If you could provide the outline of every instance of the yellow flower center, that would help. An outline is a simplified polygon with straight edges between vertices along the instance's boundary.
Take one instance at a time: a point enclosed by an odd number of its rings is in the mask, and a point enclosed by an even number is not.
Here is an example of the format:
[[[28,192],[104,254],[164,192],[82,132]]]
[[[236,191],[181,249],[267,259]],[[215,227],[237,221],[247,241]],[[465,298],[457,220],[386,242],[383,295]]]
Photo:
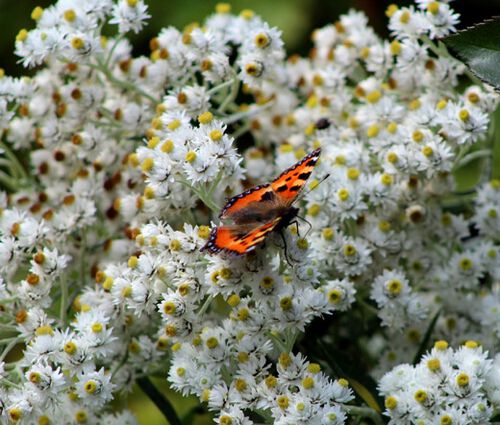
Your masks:
[[[452,425],[452,418],[448,415],[443,415],[440,420],[440,424],[443,425]]]
[[[103,328],[103,325],[101,323],[97,322],[96,322],[91,325],[91,328],[94,333],[98,333],[102,332]]]
[[[197,154],[193,151],[188,151],[186,154],[185,159],[188,163],[192,163],[196,160],[197,156]]]
[[[458,386],[463,387],[467,386],[469,383],[470,378],[469,377],[466,373],[460,373],[456,378],[456,382]]]
[[[67,354],[71,355],[75,353],[77,349],[77,347],[75,343],[71,341],[68,341],[64,346],[64,350]]]
[[[164,303],[164,310],[165,314],[170,315],[171,315],[175,314],[176,310],[176,306],[174,302],[170,301],[168,301]]]
[[[97,389],[97,385],[96,381],[92,380],[88,380],[84,385],[84,390],[89,394],[94,394]]]
[[[473,261],[469,258],[462,258],[459,262],[459,267],[464,271],[469,271],[473,266]]]
[[[429,370],[434,372],[435,371],[439,370],[441,366],[440,361],[439,359],[435,358],[431,359],[430,358],[427,362],[427,366]]]
[[[396,408],[397,406],[397,399],[393,396],[388,396],[385,400],[385,407],[390,410],[392,410]]]
[[[255,44],[258,48],[262,48],[261,49],[266,47],[270,44],[270,40],[266,33],[260,33],[256,35],[255,40]]]
[[[401,14],[400,19],[399,19],[402,24],[407,24],[410,20],[411,16],[409,12],[407,11],[405,11]]]
[[[287,408],[289,405],[289,401],[288,397],[284,395],[281,395],[277,397],[277,403],[279,407],[283,410]]]
[[[210,139],[214,141],[220,141],[223,135],[222,131],[221,131],[217,129],[216,130],[212,130],[209,134]]]
[[[353,256],[357,254],[357,250],[354,245],[350,244],[346,244],[343,248],[343,252],[345,256],[349,257]]]
[[[37,21],[42,17],[43,13],[43,8],[39,6],[38,6],[34,8],[31,14],[31,18],[36,21]]]
[[[342,188],[338,190],[337,195],[339,200],[342,201],[346,201],[349,197],[349,193],[348,189],[344,188]]]
[[[461,109],[458,115],[460,120],[464,122],[466,122],[469,120],[470,114],[468,110],[466,109]]]
[[[209,337],[206,342],[206,344],[207,348],[212,349],[216,348],[219,344],[219,342],[216,337]]]
[[[380,179],[382,184],[386,186],[389,186],[393,184],[394,178],[391,174],[385,173],[383,174],[382,174]]]
[[[396,279],[391,279],[386,283],[386,287],[388,291],[391,295],[396,296],[400,294],[402,289],[402,283],[400,280]]]
[[[393,164],[398,162],[398,155],[394,152],[389,152],[386,157],[388,162]]]
[[[333,304],[337,304],[338,303],[342,300],[343,296],[343,292],[338,289],[333,289],[328,292],[328,299],[329,303]]]
[[[308,376],[302,379],[302,386],[306,389],[310,389],[314,387],[315,383],[314,379],[312,377]]]
[[[426,391],[422,390],[417,390],[414,395],[415,400],[420,403],[424,403],[427,399],[427,395]]]
[[[292,298],[289,296],[287,296],[280,299],[280,306],[282,310],[286,311],[291,309],[293,304]]]
[[[430,13],[434,15],[437,15],[439,12],[439,2],[435,1],[431,2],[427,5],[427,11]]]

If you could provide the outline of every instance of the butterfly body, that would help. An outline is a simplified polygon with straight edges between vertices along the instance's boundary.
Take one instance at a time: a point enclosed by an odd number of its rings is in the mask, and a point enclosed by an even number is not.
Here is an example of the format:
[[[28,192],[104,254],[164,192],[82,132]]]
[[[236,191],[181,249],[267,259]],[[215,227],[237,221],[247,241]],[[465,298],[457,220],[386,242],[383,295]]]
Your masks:
[[[280,231],[293,222],[299,211],[293,204],[316,164],[320,154],[321,150],[317,149],[286,170],[272,182],[253,187],[227,201],[219,216],[223,220],[232,220],[233,224],[213,228],[208,241],[202,248],[212,254],[223,252],[232,255],[242,255],[252,251],[273,231]]]

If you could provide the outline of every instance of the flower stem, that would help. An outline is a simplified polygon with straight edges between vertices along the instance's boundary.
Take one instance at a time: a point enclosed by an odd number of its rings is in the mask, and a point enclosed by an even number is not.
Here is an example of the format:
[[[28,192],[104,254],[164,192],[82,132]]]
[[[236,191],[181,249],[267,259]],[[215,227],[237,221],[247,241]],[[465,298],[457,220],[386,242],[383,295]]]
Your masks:
[[[453,166],[453,171],[455,171],[463,167],[473,161],[480,158],[490,157],[492,155],[492,151],[489,149],[484,149],[476,151],[475,151],[463,156],[463,157],[456,162],[454,168]]]
[[[264,105],[245,111],[235,113],[231,115],[221,118],[222,121],[227,125],[231,124],[238,121],[257,115],[270,107],[275,103],[271,101]]]
[[[211,96],[213,95],[222,89],[231,86],[233,83],[233,79],[226,81],[218,85],[213,87],[207,91],[207,95]]]
[[[113,54],[116,48],[123,38],[123,35],[119,35],[115,40],[112,47],[109,52],[105,61],[104,66],[107,68],[109,68],[109,64]]]
[[[220,113],[224,113],[224,112],[229,104],[231,103],[236,99],[239,89],[240,82],[238,78],[234,78],[232,82],[231,88],[230,92],[226,98],[220,105],[217,110]]]
[[[148,396],[162,413],[168,421],[170,425],[181,425],[181,422],[169,400],[159,391],[149,379],[148,377],[144,377],[137,380],[137,382],[142,391]]]
[[[384,422],[378,413],[374,409],[367,407],[362,407],[346,405],[342,405],[345,409],[350,415],[357,416],[370,419],[375,425],[384,425]]]
[[[2,171],[0,171],[0,185],[2,185],[6,188],[13,191],[17,191],[18,190],[18,186],[16,181],[12,178]]]
[[[0,362],[4,360],[5,358],[14,347],[19,343],[21,343],[23,339],[20,337],[16,338],[14,338],[6,347],[0,356]]]
[[[113,75],[112,71],[107,68],[102,62],[98,62],[98,65],[88,63],[87,65],[103,73],[108,80],[115,85],[122,88],[136,93],[152,102],[155,106],[159,101],[159,100],[150,95],[132,83],[117,78]]]
[[[65,277],[61,276],[60,279],[61,294],[60,305],[60,321],[62,326],[66,325],[67,310],[68,290],[67,283]]]

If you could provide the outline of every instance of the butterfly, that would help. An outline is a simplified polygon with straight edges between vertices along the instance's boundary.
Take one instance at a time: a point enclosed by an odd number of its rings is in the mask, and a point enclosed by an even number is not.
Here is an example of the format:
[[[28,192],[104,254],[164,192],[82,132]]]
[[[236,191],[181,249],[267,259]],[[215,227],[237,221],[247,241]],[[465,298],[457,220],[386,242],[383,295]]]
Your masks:
[[[253,187],[240,194],[229,199],[219,215],[222,220],[232,220],[233,224],[219,226],[212,229],[207,243],[200,250],[207,251],[211,254],[223,253],[237,256],[249,253],[262,243],[271,232],[285,229],[295,218],[300,210],[292,205],[310,176],[320,156],[322,149],[318,148],[307,155],[295,164],[283,172],[271,182]]]

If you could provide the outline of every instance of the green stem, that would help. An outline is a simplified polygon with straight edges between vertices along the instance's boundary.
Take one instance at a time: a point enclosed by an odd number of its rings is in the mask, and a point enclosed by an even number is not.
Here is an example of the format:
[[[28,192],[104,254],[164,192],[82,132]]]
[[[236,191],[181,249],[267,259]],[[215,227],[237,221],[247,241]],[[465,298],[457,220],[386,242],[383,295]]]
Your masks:
[[[6,143],[0,141],[0,148],[4,150],[6,156],[10,161],[12,166],[11,168],[13,172],[17,178],[18,179],[28,180],[28,176],[24,168],[20,162],[17,157],[12,151]]]
[[[0,185],[4,186],[8,189],[12,191],[16,191],[19,189],[18,184],[18,182],[11,177],[6,174],[2,171],[0,171]]]
[[[197,313],[197,316],[200,317],[206,312],[211,304],[212,300],[213,300],[213,296],[209,295],[204,302]]]
[[[0,362],[2,362],[11,350],[19,343],[23,341],[23,338],[19,337],[15,338],[14,338],[5,348],[0,356]]]
[[[116,39],[111,49],[110,50],[104,63],[105,68],[109,68],[109,63],[115,50],[119,43],[123,38],[123,35],[119,35]]]
[[[15,383],[5,378],[1,378],[0,381],[0,383],[6,386],[7,387],[15,388],[17,389],[21,389],[21,385]]]
[[[380,416],[374,409],[367,407],[362,407],[346,405],[342,405],[345,409],[350,415],[357,416],[370,419],[375,425],[384,425],[384,421]]]
[[[109,69],[105,67],[103,63],[99,62],[98,61],[98,65],[92,64],[91,63],[85,64],[90,67],[102,72],[111,83],[126,90],[132,91],[149,100],[155,105],[159,103],[159,100],[150,95],[138,87],[134,84],[127,81],[121,80],[115,77]]]
[[[285,333],[285,342],[286,352],[291,352],[298,336],[300,332],[293,330],[287,330]]]
[[[161,393],[147,377],[144,377],[137,380],[137,383],[141,389],[151,400],[157,407],[162,413],[168,421],[170,425],[182,425],[181,422],[169,400]]]
[[[62,326],[66,325],[67,311],[68,289],[66,280],[64,275],[60,277],[61,298],[60,303],[60,321]]]
[[[492,151],[489,149],[484,149],[476,151],[470,153],[466,155],[462,155],[462,159],[461,157],[455,164],[452,171],[455,171],[463,167],[473,161],[477,159],[484,158],[488,157],[492,155]]]
[[[377,308],[373,306],[364,300],[362,299],[358,299],[357,302],[364,308],[369,312],[375,315],[376,316],[378,316],[378,312]]]
[[[271,101],[263,105],[250,110],[235,113],[226,117],[221,118],[223,122],[227,125],[234,123],[243,119],[249,118],[258,114],[264,111],[272,106],[274,102]]]
[[[214,212],[217,212],[221,209],[212,201],[211,197],[207,194],[205,190],[202,190],[192,185],[186,181],[181,179],[176,180],[176,181],[193,191],[202,201],[206,206]]]
[[[125,354],[117,365],[114,369],[111,374],[112,379],[114,378],[116,374],[126,362],[128,358],[128,353],[129,355],[128,349],[125,353]]]
[[[82,289],[85,286],[86,282],[86,257],[85,253],[86,247],[86,241],[87,241],[85,229],[83,229],[81,234],[80,245],[80,265],[79,263],[80,269],[80,277],[81,285]]]
[[[15,325],[5,324],[0,324],[0,329],[5,330],[14,331],[18,331],[18,329]]]
[[[240,82],[238,78],[234,78],[232,81],[231,89],[229,94],[226,98],[220,105],[217,110],[220,113],[224,113],[224,112],[229,104],[230,104],[236,99],[239,89]]]
[[[207,91],[207,95],[208,95],[211,97],[216,93],[222,89],[231,86],[233,83],[233,79],[231,79],[211,88],[211,89]]]
[[[236,140],[237,139],[242,135],[249,131],[251,127],[251,126],[250,122],[246,122],[237,129],[231,134],[231,137]]]
[[[415,365],[419,362],[426,350],[433,332],[436,325],[438,319],[441,313],[441,310],[438,310],[429,324],[429,325],[418,349],[414,357],[412,364]]]
[[[211,197],[218,186],[221,180],[224,173],[222,169],[220,169],[214,181],[212,182],[208,191],[208,195]]]

